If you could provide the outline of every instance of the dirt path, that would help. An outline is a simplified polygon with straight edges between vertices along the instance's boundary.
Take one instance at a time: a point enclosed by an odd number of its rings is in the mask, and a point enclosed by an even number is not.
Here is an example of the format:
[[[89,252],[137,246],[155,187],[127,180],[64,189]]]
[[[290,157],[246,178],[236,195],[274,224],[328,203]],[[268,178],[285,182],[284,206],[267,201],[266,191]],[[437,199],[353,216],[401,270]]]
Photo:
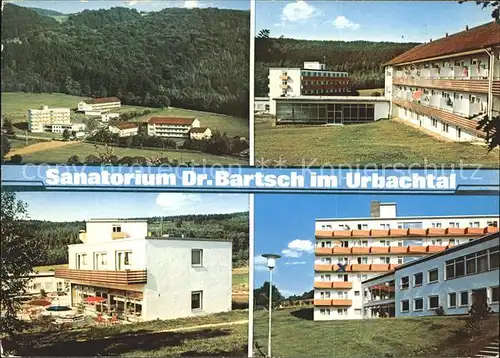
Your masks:
[[[24,147],[11,150],[6,156],[6,158],[9,158],[16,154],[21,156],[51,149],[54,149],[74,144],[81,143],[77,141],[48,141],[46,142],[41,142],[30,145]]]
[[[242,324],[247,324],[249,320],[238,320],[240,321],[227,322],[211,324],[200,325],[194,326],[190,326],[164,330],[156,331],[153,333],[177,332],[181,331],[194,330],[208,328],[237,325]]]

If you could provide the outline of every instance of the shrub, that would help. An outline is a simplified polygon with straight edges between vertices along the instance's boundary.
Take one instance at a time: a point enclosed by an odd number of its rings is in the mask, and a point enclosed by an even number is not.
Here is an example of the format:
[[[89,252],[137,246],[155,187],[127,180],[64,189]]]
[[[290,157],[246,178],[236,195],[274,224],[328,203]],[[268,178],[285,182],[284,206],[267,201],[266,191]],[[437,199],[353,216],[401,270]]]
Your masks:
[[[438,308],[434,310],[436,314],[436,315],[440,316],[444,316],[445,314],[444,308],[441,306],[438,307]]]
[[[475,302],[471,307],[468,313],[469,315],[465,323],[465,329],[468,335],[471,336],[477,334],[482,324],[488,317],[492,313],[491,309],[486,302],[483,303],[479,302]]]

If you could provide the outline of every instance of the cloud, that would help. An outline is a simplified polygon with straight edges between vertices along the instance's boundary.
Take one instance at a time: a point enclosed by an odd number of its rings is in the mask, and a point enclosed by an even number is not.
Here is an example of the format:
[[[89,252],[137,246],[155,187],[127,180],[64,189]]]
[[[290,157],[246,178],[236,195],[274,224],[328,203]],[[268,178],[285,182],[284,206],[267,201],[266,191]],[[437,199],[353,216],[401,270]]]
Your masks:
[[[184,7],[187,8],[191,9],[199,7],[199,3],[198,0],[185,0],[184,3]]]
[[[266,271],[268,270],[267,263],[267,259],[259,255],[254,257],[254,270],[257,271]]]
[[[246,211],[248,210],[248,195],[240,194],[204,194],[182,193],[161,193],[156,196],[156,204],[161,207],[162,213],[166,215],[209,214],[219,214]]]
[[[304,265],[308,263],[305,261],[294,261],[292,262],[286,262],[285,265]]]
[[[297,0],[296,2],[290,3],[286,5],[283,9],[281,17],[282,21],[294,22],[303,21],[309,19],[314,16],[316,16],[320,13],[318,9],[303,0]]]
[[[287,248],[282,250],[281,252],[285,257],[296,258],[300,257],[303,253],[310,254],[314,251],[314,246],[311,240],[304,240],[296,239],[290,242],[289,241]]]
[[[360,26],[359,24],[355,23],[348,19],[344,16],[337,16],[333,22],[334,27],[338,29],[350,29],[355,30],[359,28]]]

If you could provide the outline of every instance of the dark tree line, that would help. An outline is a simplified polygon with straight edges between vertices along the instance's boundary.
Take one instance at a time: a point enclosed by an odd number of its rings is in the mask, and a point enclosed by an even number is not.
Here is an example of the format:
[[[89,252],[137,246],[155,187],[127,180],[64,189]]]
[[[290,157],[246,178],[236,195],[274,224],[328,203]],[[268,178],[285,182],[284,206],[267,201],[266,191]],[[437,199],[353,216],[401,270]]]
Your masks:
[[[236,10],[168,8],[160,11],[142,14],[133,9],[113,8],[108,10],[86,11],[72,15],[64,22],[58,22],[51,17],[39,15],[35,10],[5,3],[2,19],[2,42],[4,46],[2,66],[2,91],[57,92],[81,96],[117,96],[126,104],[156,107],[172,106],[248,117],[249,44],[249,12]]]
[[[353,89],[384,88],[384,75],[383,64],[402,53],[417,45],[416,43],[373,42],[365,41],[319,41],[299,40],[283,38],[270,38],[270,31],[266,29],[261,29],[258,34],[256,41],[255,85],[256,91],[256,96],[268,96],[268,72],[270,67],[302,67],[304,61],[325,61],[329,70],[345,71],[349,72]]]
[[[249,231],[248,222],[248,212],[230,214],[216,215],[191,215],[168,217],[163,218],[163,233],[171,236],[197,238],[219,238],[233,241],[233,266],[244,266],[248,264]],[[85,229],[85,222],[55,222],[30,220],[23,223],[26,231],[36,233],[46,254],[41,262],[36,262],[35,265],[58,264],[68,263],[67,250],[67,245],[80,243],[78,236],[80,230]],[[160,217],[139,218],[148,220],[148,230],[154,235],[160,235]]]

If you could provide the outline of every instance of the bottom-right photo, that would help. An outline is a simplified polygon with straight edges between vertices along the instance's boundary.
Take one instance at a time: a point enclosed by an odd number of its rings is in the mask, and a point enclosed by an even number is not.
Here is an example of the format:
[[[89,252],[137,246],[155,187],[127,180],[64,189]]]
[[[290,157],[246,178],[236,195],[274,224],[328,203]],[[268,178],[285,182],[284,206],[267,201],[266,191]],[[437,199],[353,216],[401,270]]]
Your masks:
[[[322,357],[498,357],[499,307],[499,198],[495,196],[325,194],[317,195],[279,194],[255,194],[254,241],[254,317],[253,356]]]

